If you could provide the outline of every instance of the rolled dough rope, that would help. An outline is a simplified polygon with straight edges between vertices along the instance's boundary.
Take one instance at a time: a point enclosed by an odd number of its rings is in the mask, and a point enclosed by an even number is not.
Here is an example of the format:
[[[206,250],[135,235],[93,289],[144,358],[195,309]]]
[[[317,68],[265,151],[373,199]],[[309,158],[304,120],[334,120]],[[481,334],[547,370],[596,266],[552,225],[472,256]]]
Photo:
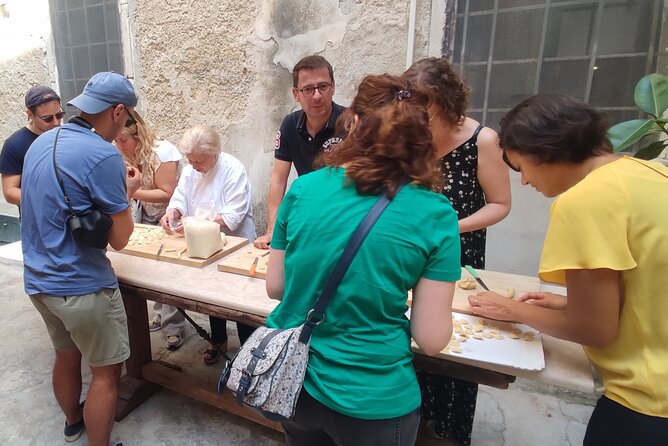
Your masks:
[[[179,260],[186,251],[187,251],[187,248],[184,248],[179,251],[178,250],[177,257]]]

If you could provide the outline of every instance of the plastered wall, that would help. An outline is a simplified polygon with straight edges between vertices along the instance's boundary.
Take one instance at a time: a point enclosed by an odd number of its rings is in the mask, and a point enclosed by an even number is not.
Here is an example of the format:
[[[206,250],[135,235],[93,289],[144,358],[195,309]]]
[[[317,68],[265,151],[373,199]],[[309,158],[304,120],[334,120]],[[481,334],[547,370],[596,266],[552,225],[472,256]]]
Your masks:
[[[300,58],[309,54],[321,54],[331,62],[335,71],[336,88],[335,101],[347,105],[353,97],[358,82],[365,74],[386,72],[400,74],[406,67],[410,0],[120,0],[120,14],[125,43],[126,73],[133,78],[141,98],[139,108],[161,136],[177,144],[185,129],[197,123],[211,125],[221,133],[225,150],[239,158],[249,171],[253,187],[256,220],[259,232],[264,230],[266,222],[265,200],[272,163],[275,134],[283,117],[298,107],[291,95],[292,79],[291,69]],[[0,141],[26,123],[22,95],[34,83],[45,83],[57,87],[51,44],[48,0],[5,0],[7,18],[0,9],[0,101],[4,111],[0,116]],[[519,184],[519,178],[513,177],[513,209],[508,219],[489,230],[487,265],[489,269],[535,275],[548,216],[549,202]],[[441,0],[416,0],[413,60],[436,54],[440,49],[439,32],[444,20],[432,16],[435,10],[439,16],[446,10]]]
[[[47,0],[5,0],[0,3],[0,63],[0,105],[2,109],[0,116],[0,145],[10,135],[27,123],[24,99],[26,91],[35,84],[49,85],[55,88],[55,75],[48,51],[50,39],[49,9]],[[0,213],[17,216],[19,211],[15,206],[7,204],[0,193]]]
[[[48,60],[47,48],[50,44],[49,8],[47,0],[5,0],[0,3],[0,47],[0,102],[3,111],[0,115],[0,142],[27,123],[24,100],[25,92],[35,84],[44,84],[55,87],[55,74]]]
[[[410,1],[373,0],[119,0],[127,74],[133,77],[141,98],[139,109],[162,137],[177,143],[185,130],[196,123],[211,125],[221,133],[225,150],[239,158],[247,166],[254,189],[255,212],[259,230],[263,230],[266,223],[264,204],[273,157],[272,150],[276,132],[283,117],[298,107],[289,91],[292,86],[291,69],[298,60],[308,54],[321,54],[334,65],[337,90],[334,100],[347,106],[354,94],[356,85],[364,74],[386,72],[401,73],[405,67]],[[56,67],[52,62],[51,37],[48,0],[9,0],[4,3],[9,18],[0,17],[0,34],[5,42],[12,42],[10,51],[4,51],[0,62],[1,100],[9,112],[0,117],[0,140],[25,123],[22,101],[25,91],[34,83],[46,83],[56,88]],[[417,6],[414,50],[416,59],[426,55],[431,21],[431,0],[419,0]]]
[[[334,100],[345,105],[349,103],[363,74],[387,72],[400,74],[405,67],[410,1],[371,0],[230,0],[214,1],[198,0],[182,1],[128,0],[131,17],[130,29],[135,43],[135,78],[141,97],[141,109],[160,134],[176,143],[186,128],[197,123],[211,125],[221,133],[225,150],[239,158],[247,166],[254,189],[255,214],[259,231],[263,230],[266,223],[265,201],[273,157],[273,142],[282,118],[297,107],[290,91],[292,84],[291,70],[298,60],[309,54],[321,54],[334,66],[337,90]],[[426,56],[430,22],[431,1],[417,1],[415,48],[416,57]]]

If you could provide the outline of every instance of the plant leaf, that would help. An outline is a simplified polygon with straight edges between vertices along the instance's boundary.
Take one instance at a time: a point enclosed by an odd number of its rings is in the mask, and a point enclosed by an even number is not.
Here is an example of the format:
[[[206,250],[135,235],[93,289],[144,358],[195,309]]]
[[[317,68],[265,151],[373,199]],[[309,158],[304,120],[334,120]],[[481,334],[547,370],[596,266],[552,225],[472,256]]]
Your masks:
[[[662,153],[666,146],[667,141],[657,141],[637,151],[634,155],[634,157],[646,160],[650,160],[658,157]]]
[[[634,98],[635,102],[639,109],[656,117],[660,118],[664,112],[668,109],[668,77],[657,73],[653,73],[645,76],[638,82],[635,89]]]
[[[634,144],[647,135],[648,131],[653,128],[654,120],[647,120],[637,119],[620,123],[612,127],[608,131],[608,136],[612,144],[613,144],[614,152],[618,152],[623,150]]]

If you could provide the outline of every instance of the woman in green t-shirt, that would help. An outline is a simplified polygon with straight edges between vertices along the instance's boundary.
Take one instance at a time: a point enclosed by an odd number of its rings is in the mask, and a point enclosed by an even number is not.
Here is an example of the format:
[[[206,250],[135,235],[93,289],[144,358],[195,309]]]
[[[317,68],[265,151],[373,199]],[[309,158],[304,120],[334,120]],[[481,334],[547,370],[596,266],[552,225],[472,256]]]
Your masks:
[[[427,112],[428,96],[408,81],[388,74],[363,78],[353,104],[340,120],[349,135],[337,148],[322,157],[327,167],[296,179],[280,206],[273,235],[267,278],[268,296],[283,301],[268,318],[267,326],[289,328],[302,324],[353,232],[384,190],[394,198],[365,240],[327,308],[324,320],[313,331],[309,362],[302,393],[293,420],[284,424],[288,445],[335,444],[353,444],[414,445],[419,421],[420,391],[412,364],[411,336],[426,354],[436,354],[448,344],[452,332],[451,307],[455,281],[460,277],[460,247],[457,216],[446,198],[432,191],[439,178]],[[410,322],[406,315],[407,293],[412,288],[414,293]],[[410,183],[397,194],[397,187],[404,179]]]
[[[668,168],[660,164],[614,155],[606,133],[607,126],[602,116],[586,104],[564,95],[536,95],[524,101],[509,112],[501,123],[500,141],[506,163],[521,174],[523,184],[529,184],[547,197],[557,197],[553,204],[539,269],[540,279],[566,286],[567,296],[541,292],[529,293],[516,301],[488,292],[469,297],[474,313],[488,317],[525,323],[549,335],[582,344],[587,355],[598,371],[606,390],[593,411],[584,439],[584,446],[613,445],[667,445],[668,440],[668,325],[665,321],[668,310],[668,229]]]

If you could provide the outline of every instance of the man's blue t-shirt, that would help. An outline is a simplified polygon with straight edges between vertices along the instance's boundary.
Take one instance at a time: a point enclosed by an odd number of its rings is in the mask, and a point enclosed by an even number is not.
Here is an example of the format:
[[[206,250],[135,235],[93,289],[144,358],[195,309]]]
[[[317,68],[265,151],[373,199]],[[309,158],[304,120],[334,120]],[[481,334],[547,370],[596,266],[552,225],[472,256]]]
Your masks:
[[[0,154],[0,173],[7,175],[21,175],[23,168],[25,154],[30,146],[36,139],[38,135],[29,130],[27,127],[23,127],[15,132],[6,139],[3,145],[2,151]]]
[[[21,193],[22,215],[21,234],[24,262],[24,274],[25,290],[28,295],[43,293],[52,295],[73,296],[93,293],[105,288],[117,288],[117,280],[105,249],[92,248],[77,242],[73,237],[67,225],[68,209],[56,177],[52,158],[54,142],[58,129],[53,129],[39,136],[28,151],[25,158]],[[74,124],[64,124],[61,129],[57,144],[57,164],[65,189],[75,211],[79,212],[95,206],[106,214],[116,214],[128,208],[124,163],[117,149],[111,144],[90,130]]]

